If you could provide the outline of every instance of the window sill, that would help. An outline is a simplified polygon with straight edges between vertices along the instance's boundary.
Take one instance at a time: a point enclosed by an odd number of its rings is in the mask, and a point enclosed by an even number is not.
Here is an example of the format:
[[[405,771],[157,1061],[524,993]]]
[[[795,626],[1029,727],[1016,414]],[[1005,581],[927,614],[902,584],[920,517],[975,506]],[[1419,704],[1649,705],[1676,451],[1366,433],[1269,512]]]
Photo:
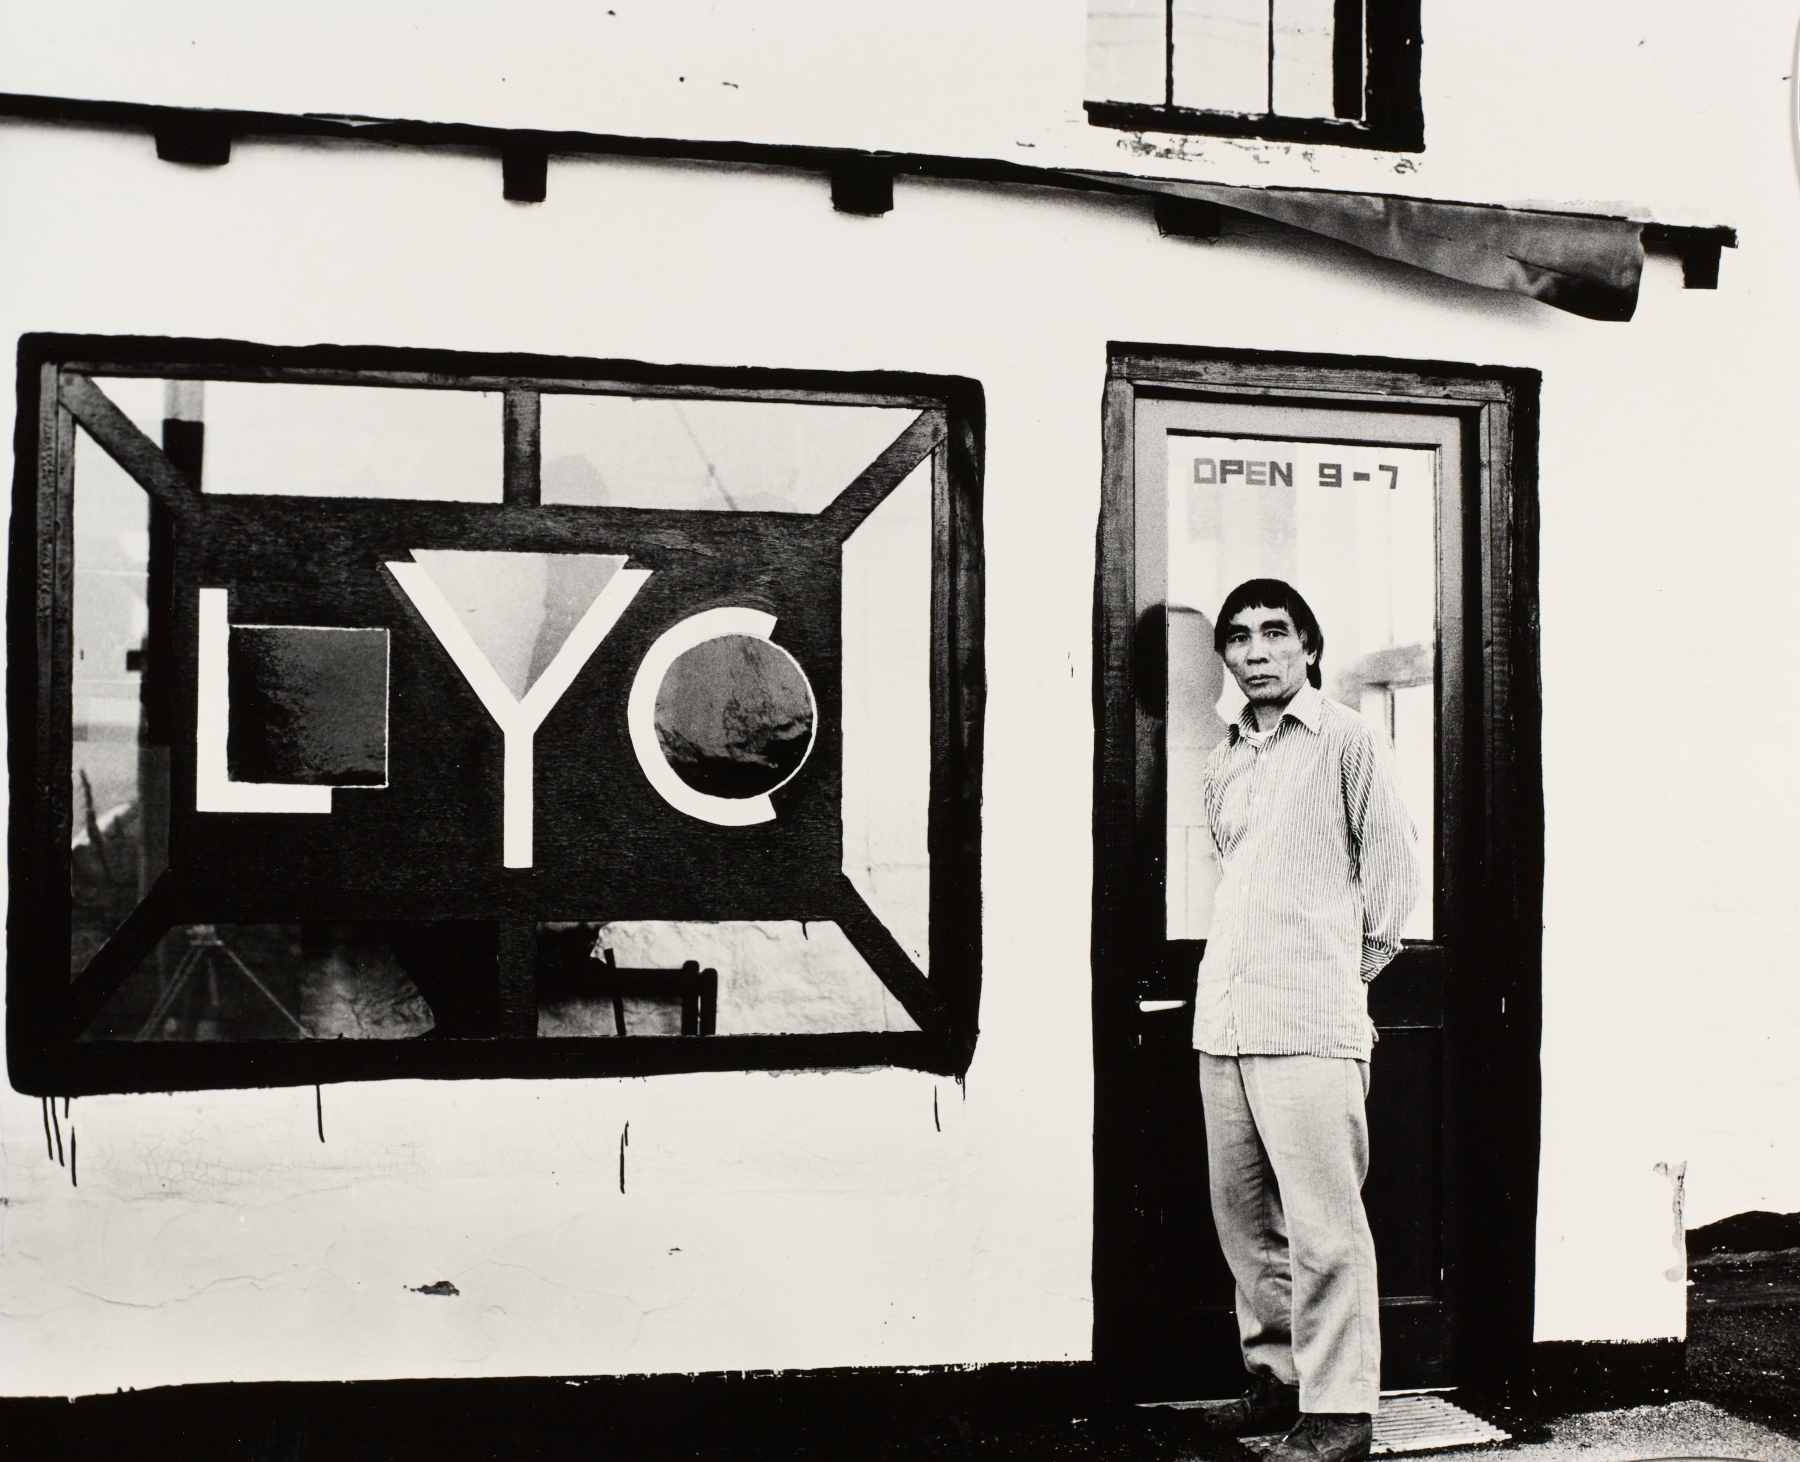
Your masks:
[[[1083,104],[1090,125],[1128,131],[1259,139],[1278,142],[1294,142],[1413,153],[1425,150],[1422,122],[1401,120],[1379,123],[1345,119],[1285,117],[1280,115],[1228,113],[1154,104],[1088,100]]]

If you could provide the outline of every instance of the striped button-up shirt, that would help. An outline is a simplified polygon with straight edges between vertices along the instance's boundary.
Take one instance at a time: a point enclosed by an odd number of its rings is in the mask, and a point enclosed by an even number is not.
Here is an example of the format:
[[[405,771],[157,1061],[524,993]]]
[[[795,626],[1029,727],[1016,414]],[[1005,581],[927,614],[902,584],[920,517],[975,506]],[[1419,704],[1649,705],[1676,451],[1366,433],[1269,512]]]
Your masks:
[[[1198,981],[1193,1045],[1213,1055],[1294,1054],[1369,1059],[1372,1039],[1365,985],[1398,952],[1401,929],[1420,892],[1415,829],[1396,791],[1390,753],[1361,718],[1304,685],[1272,731],[1259,736],[1250,705],[1213,752],[1203,775],[1204,806],[1224,870]]]

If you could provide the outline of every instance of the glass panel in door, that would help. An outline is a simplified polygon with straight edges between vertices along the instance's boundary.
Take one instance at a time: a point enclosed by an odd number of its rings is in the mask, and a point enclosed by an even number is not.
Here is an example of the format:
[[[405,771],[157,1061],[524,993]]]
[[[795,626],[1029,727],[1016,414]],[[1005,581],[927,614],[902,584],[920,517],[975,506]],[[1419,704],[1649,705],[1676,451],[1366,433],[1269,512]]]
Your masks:
[[[1213,650],[1213,616],[1231,587],[1252,578],[1281,578],[1297,587],[1321,623],[1325,694],[1362,715],[1393,747],[1400,786],[1420,836],[1421,866],[1433,866],[1436,612],[1435,535],[1438,451],[1429,447],[1171,433],[1167,439],[1166,588],[1168,657],[1166,935],[1175,941],[1207,938],[1219,869],[1200,798],[1200,773],[1210,752],[1242,710],[1244,698]],[[1422,898],[1404,933],[1415,940],[1432,937],[1433,901]]]

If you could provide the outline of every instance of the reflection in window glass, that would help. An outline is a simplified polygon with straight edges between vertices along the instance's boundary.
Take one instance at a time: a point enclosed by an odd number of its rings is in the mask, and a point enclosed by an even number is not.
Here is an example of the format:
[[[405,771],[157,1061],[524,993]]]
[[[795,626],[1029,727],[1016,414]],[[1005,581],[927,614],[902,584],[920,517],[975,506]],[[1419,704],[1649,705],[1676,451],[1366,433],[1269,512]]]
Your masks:
[[[288,383],[209,382],[204,383],[204,490],[210,493],[500,502],[503,495],[503,399],[501,393]]]
[[[539,967],[556,966],[539,1003],[539,1036],[616,1036],[621,1019],[627,1035],[681,1035],[680,975],[685,965],[716,973],[716,1034],[785,1034],[918,1029],[835,924],[787,920],[694,922],[635,920],[585,925],[539,926]],[[635,990],[621,997],[622,1012],[616,1008],[603,964],[622,970],[667,972],[669,994]],[[587,982],[579,971],[583,958],[595,967]]]
[[[626,559],[622,555],[441,549],[414,549],[412,555],[447,600],[491,668],[515,699],[522,699],[557,656],[570,635]]]
[[[1327,119],[1336,116],[1336,33],[1344,8],[1340,0],[1172,0],[1088,0],[1086,97],[1090,100],[1165,105],[1237,114]],[[1361,97],[1360,71],[1344,79],[1348,93]],[[1360,18],[1352,12],[1346,18],[1356,27],[1355,50],[1361,52]]]
[[[85,432],[77,431],[74,513],[74,590],[70,621],[73,640],[71,754],[71,973],[79,972],[131,912],[163,867],[167,845],[168,749],[147,744],[142,691],[148,626],[148,585],[151,527],[149,498]]]
[[[772,402],[629,397],[606,395],[546,394],[541,398],[542,499],[544,503],[720,511],[820,512],[919,415],[916,410]]]
[[[405,1039],[433,1029],[433,1011],[401,964],[386,926],[310,923],[259,925],[187,925],[172,929],[106,1003],[84,1040],[203,1042],[321,1039]]]
[[[1167,860],[1168,938],[1203,938],[1211,925],[1214,895],[1222,871],[1209,828],[1201,790],[1201,774],[1211,750],[1225,734],[1226,724],[1217,707],[1229,676],[1213,647],[1211,616],[1191,607],[1172,603],[1168,609],[1168,712],[1165,724],[1167,795]]]
[[[660,749],[678,776],[695,790],[715,797],[740,798],[764,795],[786,784],[805,762],[813,741],[816,709],[809,684],[791,655],[774,643],[749,635],[726,635],[702,642],[675,659],[656,694],[654,725]]]
[[[1412,813],[1418,836],[1418,856],[1430,888],[1435,865],[1434,759],[1419,749],[1432,746],[1435,736],[1435,689],[1429,678],[1422,683],[1397,687],[1385,696],[1392,719],[1392,739],[1397,751],[1406,749],[1396,757],[1396,777],[1403,802]],[[1429,939],[1433,935],[1431,900],[1426,895],[1403,931],[1405,938]]]
[[[843,870],[862,897],[895,936],[919,970],[929,975],[929,850],[932,485],[929,457],[903,481],[846,541],[843,553]]]
[[[1393,746],[1399,787],[1420,833],[1421,867],[1430,878],[1435,817],[1436,457],[1434,449],[1257,440],[1170,434],[1168,543],[1167,886],[1169,939],[1203,939],[1208,933],[1219,869],[1200,797],[1200,774],[1207,756],[1242,709],[1244,699],[1212,649],[1213,616],[1229,590],[1249,578],[1273,577],[1292,583],[1315,611],[1324,636],[1323,693],[1363,715]],[[1403,934],[1409,939],[1432,936],[1432,898],[1423,896]]]
[[[547,923],[538,925],[536,944],[536,986],[539,1036],[569,1037],[700,1036],[716,1034],[718,972],[689,958],[676,967],[642,968],[620,963],[603,923]]]
[[[1248,114],[1268,112],[1270,6],[1267,0],[1174,0],[1170,13],[1172,26],[1172,102],[1178,106]]]
[[[1086,98],[1160,105],[1165,102],[1167,81],[1166,0],[1088,0]]]
[[[1271,112],[1286,116],[1325,118],[1334,117],[1334,42],[1337,0],[1272,0]]]

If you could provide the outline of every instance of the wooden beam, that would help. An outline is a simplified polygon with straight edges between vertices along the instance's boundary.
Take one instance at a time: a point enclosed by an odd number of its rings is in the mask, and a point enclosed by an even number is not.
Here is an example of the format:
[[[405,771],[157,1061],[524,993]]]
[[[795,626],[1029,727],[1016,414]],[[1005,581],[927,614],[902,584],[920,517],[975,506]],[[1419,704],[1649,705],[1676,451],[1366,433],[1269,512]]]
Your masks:
[[[78,1040],[99,1014],[110,997],[133,975],[173,924],[179,922],[178,911],[184,892],[175,873],[164,869],[143,898],[67,988],[68,1039]]]
[[[1155,201],[1155,215],[1158,231],[1162,236],[1214,240],[1220,236],[1223,209],[1217,204],[1204,200],[1187,199],[1173,195],[1159,195]]]
[[[1728,227],[1680,227],[1651,222],[1643,226],[1641,237],[1645,249],[1672,252],[1680,258],[1683,271],[1683,286],[1688,289],[1717,289],[1722,248],[1737,248],[1737,231]]]
[[[171,109],[164,112],[154,126],[154,136],[158,159],[193,166],[223,166],[230,161],[232,132],[212,113]]]
[[[835,921],[849,942],[921,1031],[944,1036],[945,999],[920,971],[888,928],[870,908],[847,876],[839,872],[834,879],[836,897]]]
[[[540,435],[541,399],[538,390],[525,388],[508,388],[504,398],[504,474],[503,501],[512,504],[538,506],[541,500],[541,439]]]
[[[893,182],[896,169],[893,163],[880,159],[855,159],[843,161],[833,166],[830,173],[833,206],[836,211],[861,216],[881,216],[893,209]]]
[[[942,410],[921,412],[819,515],[834,536],[844,540],[925,458],[944,438],[947,428]]]
[[[544,201],[547,195],[547,172],[548,148],[542,141],[529,135],[514,135],[507,140],[501,151],[503,175],[503,196],[507,201],[535,203]]]
[[[178,512],[191,508],[197,495],[195,483],[170,460],[163,450],[143,433],[92,380],[77,372],[65,371],[60,374],[59,399],[91,437],[155,500]]]
[[[536,981],[536,925],[530,918],[510,918],[500,921],[498,957],[499,1024],[496,1035],[502,1038],[533,1039],[538,1035],[538,1012]]]

